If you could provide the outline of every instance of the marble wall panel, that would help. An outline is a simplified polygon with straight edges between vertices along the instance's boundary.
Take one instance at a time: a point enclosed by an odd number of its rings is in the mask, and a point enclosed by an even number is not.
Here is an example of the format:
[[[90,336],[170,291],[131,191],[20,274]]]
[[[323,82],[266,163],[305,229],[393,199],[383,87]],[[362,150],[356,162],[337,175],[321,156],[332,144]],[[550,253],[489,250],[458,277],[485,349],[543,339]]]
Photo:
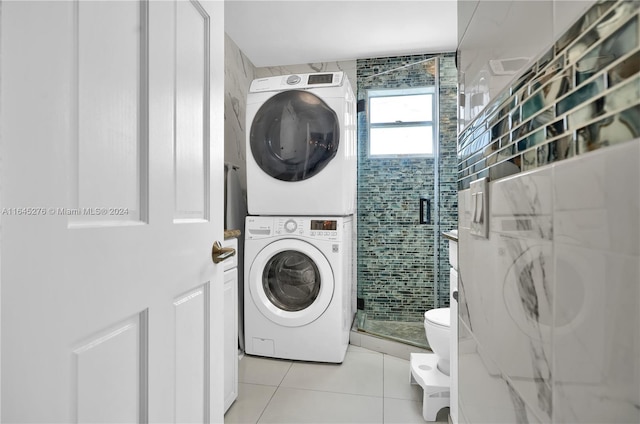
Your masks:
[[[469,235],[470,198],[468,189],[459,193],[459,256],[460,260],[459,357],[460,416],[473,423],[504,422],[503,410],[524,405],[514,422],[567,423],[640,423],[640,221],[640,143],[639,139],[582,156],[490,183],[490,236],[488,240]],[[481,378],[496,392],[482,405],[477,397],[489,396],[477,386]],[[492,379],[503,379],[511,397],[499,396],[501,386],[488,382]],[[498,408],[495,396],[503,403]]]
[[[459,352],[459,375],[464,375],[468,383],[460,387],[459,397],[468,400],[459,406],[459,423],[464,424],[507,424],[520,423],[543,424],[514,387],[513,381],[503,374],[483,348],[475,339],[464,323],[460,323]]]
[[[551,220],[552,206],[551,170],[545,169],[502,180],[492,185],[490,215],[492,247],[491,259],[495,264],[495,279],[488,285],[496,299],[491,314],[492,318],[493,342],[487,348],[501,370],[510,380],[512,386],[542,422],[550,422],[552,409],[551,380],[553,301],[555,282],[553,276],[552,224]]]
[[[582,160],[569,162],[565,167],[556,167],[554,184],[555,196],[555,237],[558,242],[636,256],[640,254],[640,230],[639,223],[640,209],[638,183],[640,179],[640,171],[638,165],[637,142],[633,141],[629,146],[621,145],[611,149],[610,154],[594,154],[587,156]]]
[[[556,311],[554,329],[554,422],[607,423],[640,422],[640,264],[640,172],[637,165],[640,158],[640,140],[568,162],[565,166],[555,168],[555,219],[558,228],[555,246],[556,280]],[[589,189],[580,196],[578,190]]]
[[[239,167],[240,186],[246,193],[246,171],[245,167],[246,161],[246,100],[251,81],[256,77],[255,73],[256,69],[251,62],[237,46],[229,36],[225,34],[225,106],[224,110],[225,134],[225,146],[224,157],[226,162]]]

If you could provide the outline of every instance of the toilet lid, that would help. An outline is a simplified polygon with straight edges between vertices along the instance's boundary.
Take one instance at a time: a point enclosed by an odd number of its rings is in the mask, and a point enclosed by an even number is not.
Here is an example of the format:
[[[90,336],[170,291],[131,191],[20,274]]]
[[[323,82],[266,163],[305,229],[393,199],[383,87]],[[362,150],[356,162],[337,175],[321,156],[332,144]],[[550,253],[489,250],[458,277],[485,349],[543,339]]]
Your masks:
[[[450,308],[439,308],[437,309],[433,309],[425,312],[424,316],[426,320],[434,324],[446,327],[450,327]]]

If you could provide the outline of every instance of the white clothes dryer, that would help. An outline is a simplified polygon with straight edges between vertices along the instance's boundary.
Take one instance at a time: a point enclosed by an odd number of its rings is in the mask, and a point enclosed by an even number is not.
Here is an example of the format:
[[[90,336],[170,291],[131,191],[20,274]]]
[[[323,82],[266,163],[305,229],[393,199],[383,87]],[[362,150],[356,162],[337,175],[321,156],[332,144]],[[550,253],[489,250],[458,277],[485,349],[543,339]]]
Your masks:
[[[252,215],[280,215],[341,216],[354,214],[356,195],[357,152],[355,99],[350,83],[343,72],[330,72],[280,76],[257,79],[252,82],[247,99],[246,121],[248,130],[246,147],[248,212]]]
[[[351,293],[353,281],[352,240],[352,217],[295,217],[250,216],[246,218],[245,251],[245,353],[254,355],[295,360],[341,363],[346,353],[353,316],[351,304]]]

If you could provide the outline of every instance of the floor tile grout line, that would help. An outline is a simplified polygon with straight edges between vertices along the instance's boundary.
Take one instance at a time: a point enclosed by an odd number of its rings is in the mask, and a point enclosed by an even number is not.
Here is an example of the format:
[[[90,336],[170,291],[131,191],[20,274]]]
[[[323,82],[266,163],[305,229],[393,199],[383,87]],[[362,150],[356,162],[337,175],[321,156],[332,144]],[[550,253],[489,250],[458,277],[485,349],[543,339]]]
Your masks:
[[[382,420],[384,423],[384,406],[385,392],[386,394],[385,388],[386,380],[385,382],[386,368],[387,354],[383,354],[382,359],[382,388],[383,408],[383,413]]]
[[[293,366],[293,362],[289,362],[289,366],[287,368],[285,372],[280,380],[279,384],[278,382],[278,387],[280,387],[283,382],[284,381],[286,377],[289,373]]]
[[[386,402],[384,401],[385,397],[385,382],[386,366],[387,354],[383,354],[382,359],[382,393],[383,397],[382,408],[382,415],[380,421],[383,424],[384,424],[385,420],[385,404]]]
[[[374,396],[363,394],[359,394],[339,392],[324,390],[310,389],[281,386],[290,371],[293,367],[294,362],[290,362],[289,366],[283,376],[271,397],[262,411],[255,424],[257,424],[260,420],[276,394],[281,388],[284,389],[300,390],[312,392],[325,393],[330,393],[338,395],[347,395],[379,399],[383,399],[382,406],[382,415],[380,418],[381,423],[384,423],[384,360],[385,354],[381,354],[382,356],[382,367],[381,371],[382,383],[382,391],[381,396]],[[366,352],[360,352],[363,353],[368,353]]]
[[[278,385],[262,383],[250,382],[242,381],[237,382],[240,384],[251,385],[267,387],[272,387],[276,388],[279,387]]]
[[[260,414],[255,424],[258,424],[260,420],[266,411],[276,394],[281,388],[284,389],[300,390],[312,392],[327,393],[332,393],[338,395],[348,395],[371,398],[382,399],[383,401],[381,422],[384,423],[384,358],[385,354],[382,354],[382,392],[382,396],[374,396],[362,394],[347,393],[331,391],[312,389],[299,388],[282,386],[282,384],[293,366],[293,362],[289,362],[289,366],[280,381],[276,387],[276,389],[271,396],[263,409]],[[265,386],[274,387],[274,386],[265,385]],[[246,384],[251,384],[249,383],[243,383]]]
[[[262,410],[255,423],[256,424],[258,424],[260,420],[266,411],[270,403],[273,399],[279,388],[279,386],[278,385],[270,397],[268,402],[266,404]]]
[[[282,383],[291,369],[293,364],[293,362],[289,362],[289,367],[288,365],[287,369],[278,383],[276,387],[276,388],[263,409],[255,424],[258,424],[260,420],[266,411],[270,404],[273,399],[280,388]]]
[[[371,395],[367,394],[355,393],[339,392],[335,391],[325,390],[306,388],[293,387],[283,386],[278,386],[277,389],[284,389],[304,391],[322,393],[326,393],[340,395],[356,396],[363,397],[379,399],[384,399],[384,397],[382,396]]]
[[[387,373],[386,369],[390,366],[389,357],[396,359],[394,355],[379,353],[375,353],[381,355],[381,373],[382,390],[381,395],[376,395],[357,393],[351,393],[339,392],[332,390],[320,390],[312,388],[307,388],[289,387],[283,384],[287,376],[292,372],[295,361],[290,361],[284,372],[277,385],[271,384],[255,383],[243,382],[243,384],[253,385],[273,388],[275,389],[264,406],[260,411],[254,424],[258,424],[265,415],[266,411],[277,394],[284,397],[282,390],[288,389],[309,392],[332,394],[338,396],[356,396],[363,399],[383,399],[382,408],[382,415],[379,422],[384,424],[385,422],[386,399],[390,399],[420,403],[415,400],[402,397],[390,396],[386,395],[385,387],[388,382],[386,380]],[[392,369],[390,368],[389,372],[396,371],[396,365],[394,362]],[[369,353],[367,352],[351,352],[354,353]]]

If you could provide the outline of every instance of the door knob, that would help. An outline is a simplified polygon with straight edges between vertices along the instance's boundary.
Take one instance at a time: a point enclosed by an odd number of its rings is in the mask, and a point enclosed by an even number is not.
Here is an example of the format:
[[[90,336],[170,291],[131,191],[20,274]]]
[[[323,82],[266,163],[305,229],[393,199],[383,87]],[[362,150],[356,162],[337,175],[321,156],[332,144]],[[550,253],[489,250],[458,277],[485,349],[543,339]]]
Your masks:
[[[223,261],[228,258],[234,256],[236,253],[236,249],[229,247],[223,248],[219,241],[214,241],[212,248],[212,261],[217,264]]]

